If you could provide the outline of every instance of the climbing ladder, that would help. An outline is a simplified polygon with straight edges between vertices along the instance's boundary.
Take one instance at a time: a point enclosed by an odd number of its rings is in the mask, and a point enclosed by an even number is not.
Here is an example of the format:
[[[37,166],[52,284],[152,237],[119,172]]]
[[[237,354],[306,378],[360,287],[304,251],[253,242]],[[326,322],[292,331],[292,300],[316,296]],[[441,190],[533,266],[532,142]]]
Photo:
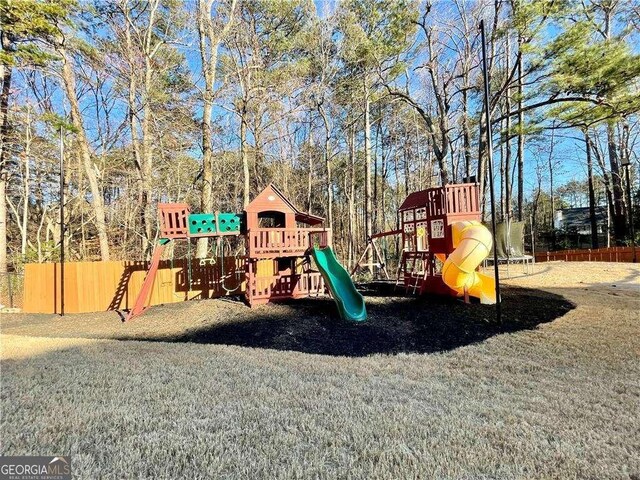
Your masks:
[[[401,256],[397,271],[396,288],[401,285],[405,287],[405,292],[414,294],[418,293],[423,294],[425,283],[430,271],[430,265],[428,264],[430,256],[429,252],[416,252],[403,250]],[[416,268],[419,260],[422,262],[423,268],[422,277],[416,276]],[[409,268],[409,263],[412,266]]]

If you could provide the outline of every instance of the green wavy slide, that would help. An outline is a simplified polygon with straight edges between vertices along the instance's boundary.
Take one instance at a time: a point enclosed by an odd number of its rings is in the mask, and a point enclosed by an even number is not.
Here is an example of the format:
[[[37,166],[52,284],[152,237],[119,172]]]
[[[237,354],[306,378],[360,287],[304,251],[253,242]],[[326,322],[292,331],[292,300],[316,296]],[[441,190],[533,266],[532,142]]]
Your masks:
[[[313,248],[312,255],[318,268],[336,303],[341,317],[344,319],[356,322],[366,321],[367,317],[365,303],[363,297],[356,289],[348,273],[344,268],[337,260],[331,247],[326,247],[321,249]]]

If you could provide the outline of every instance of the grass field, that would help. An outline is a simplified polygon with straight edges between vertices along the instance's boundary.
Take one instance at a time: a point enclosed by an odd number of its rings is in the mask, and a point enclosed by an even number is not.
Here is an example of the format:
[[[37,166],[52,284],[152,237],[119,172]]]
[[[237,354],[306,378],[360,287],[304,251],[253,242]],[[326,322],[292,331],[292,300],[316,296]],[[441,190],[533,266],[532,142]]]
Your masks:
[[[505,325],[503,332],[491,323],[493,308],[444,300],[366,297],[371,319],[367,325],[346,325],[334,318],[329,301],[311,300],[250,310],[235,301],[215,300],[152,308],[133,324],[123,324],[114,312],[66,317],[1,315],[1,454],[71,454],[74,472],[82,478],[610,478],[640,479],[640,266],[602,263],[540,264],[533,275],[510,278],[504,295]]]

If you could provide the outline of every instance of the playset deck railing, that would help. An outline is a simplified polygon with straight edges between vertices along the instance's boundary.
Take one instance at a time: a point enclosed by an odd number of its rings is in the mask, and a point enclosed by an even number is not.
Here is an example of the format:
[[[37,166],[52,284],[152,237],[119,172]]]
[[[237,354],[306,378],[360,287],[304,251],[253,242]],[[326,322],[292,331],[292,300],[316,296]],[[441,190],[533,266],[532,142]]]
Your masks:
[[[162,238],[179,239],[187,238],[189,233],[188,218],[190,211],[190,206],[185,203],[160,203],[158,206],[158,210],[161,222],[161,234]]]
[[[279,275],[256,277],[253,280],[247,287],[250,291],[251,304],[267,303],[268,301],[286,298],[293,298],[311,295],[312,294],[322,294],[324,291],[324,283],[320,272],[310,272],[285,275]]]
[[[276,254],[280,256],[292,256],[303,255],[309,247],[316,245],[323,247],[331,245],[331,229],[304,228],[290,229],[274,228],[250,230],[247,233],[248,256],[254,258],[265,258],[270,257]]]
[[[480,209],[478,198],[478,184],[460,184],[458,185],[449,185],[445,186],[447,206],[447,211],[449,215],[463,214],[465,215],[479,213]]]
[[[477,184],[470,183],[466,184],[447,185],[444,187],[440,187],[429,189],[427,195],[428,200],[426,205],[429,217],[436,217],[445,215],[454,216],[457,214],[466,215],[480,212],[477,192],[478,188]]]

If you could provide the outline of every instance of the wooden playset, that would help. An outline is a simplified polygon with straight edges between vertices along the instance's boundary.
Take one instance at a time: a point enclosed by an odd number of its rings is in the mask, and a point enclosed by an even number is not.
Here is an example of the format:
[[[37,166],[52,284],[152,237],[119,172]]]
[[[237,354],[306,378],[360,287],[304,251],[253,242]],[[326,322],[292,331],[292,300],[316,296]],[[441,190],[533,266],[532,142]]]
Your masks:
[[[325,287],[321,273],[311,269],[310,248],[315,245],[322,248],[331,246],[331,230],[323,226],[324,218],[299,211],[272,183],[264,189],[241,213],[191,213],[189,205],[182,203],[164,203],[158,205],[161,238],[155,248],[148,271],[133,308],[129,311],[128,321],[144,311],[164,251],[170,241],[183,240],[190,242],[195,238],[211,238],[243,235],[245,239],[245,296],[248,304],[252,306],[278,300],[303,297],[316,293],[324,293]]]
[[[481,216],[478,185],[474,183],[452,184],[410,193],[398,209],[398,223],[400,229],[373,234],[369,242],[375,248],[374,239],[394,235],[401,235],[402,250],[399,262],[397,284],[403,285],[407,292],[420,294],[431,293],[458,296],[478,293],[478,297],[485,303],[495,303],[495,296],[491,299],[492,280],[476,271],[481,262],[488,254],[491,248],[491,236],[486,228],[480,224]]]
[[[278,300],[302,297],[329,291],[336,302],[341,316],[356,321],[367,319],[364,301],[354,286],[349,275],[337,261],[331,247],[331,231],[323,226],[323,218],[299,210],[273,185],[269,185],[240,213],[191,213],[187,203],[159,204],[161,239],[155,249],[148,272],[134,306],[126,319],[131,319],[143,312],[155,278],[163,251],[170,241],[243,235],[245,240],[244,275],[246,301],[251,306]],[[397,284],[403,285],[407,293],[430,293],[479,298],[482,303],[496,303],[495,284],[492,278],[478,272],[478,267],[488,255],[492,245],[491,233],[479,222],[481,217],[478,184],[466,183],[426,189],[410,194],[398,209],[398,229],[373,235],[368,241],[367,249],[372,248],[379,260],[378,266],[387,274],[374,239],[392,235],[402,235],[402,250],[399,262]],[[316,270],[312,269],[311,256],[315,261]],[[351,274],[366,255],[366,250]]]

